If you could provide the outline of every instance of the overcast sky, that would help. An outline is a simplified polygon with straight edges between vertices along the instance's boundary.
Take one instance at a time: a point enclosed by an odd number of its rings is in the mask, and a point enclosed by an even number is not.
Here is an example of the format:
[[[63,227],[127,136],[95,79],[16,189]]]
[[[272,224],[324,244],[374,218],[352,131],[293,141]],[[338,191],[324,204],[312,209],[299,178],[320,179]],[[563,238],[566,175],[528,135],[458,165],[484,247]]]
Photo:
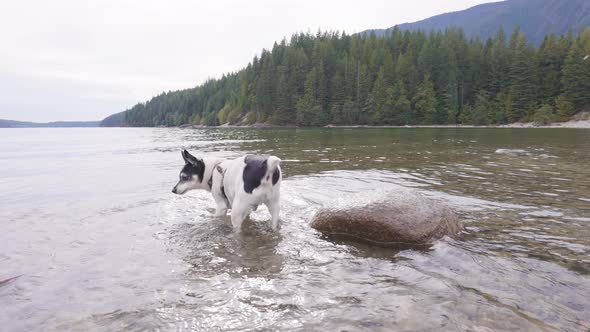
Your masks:
[[[354,1],[288,0],[242,1],[234,0],[198,1],[133,1],[115,0],[93,1],[65,0],[36,0],[3,1],[0,8],[0,119],[8,119],[43,122],[65,120],[99,120],[111,114],[124,110],[161,92],[196,86],[211,77],[220,77],[223,73],[240,69],[264,48],[271,48],[273,43],[300,31],[337,30],[353,33],[372,28],[386,28],[400,23],[411,22],[446,12],[461,10],[490,0],[415,0],[409,1],[375,0]]]

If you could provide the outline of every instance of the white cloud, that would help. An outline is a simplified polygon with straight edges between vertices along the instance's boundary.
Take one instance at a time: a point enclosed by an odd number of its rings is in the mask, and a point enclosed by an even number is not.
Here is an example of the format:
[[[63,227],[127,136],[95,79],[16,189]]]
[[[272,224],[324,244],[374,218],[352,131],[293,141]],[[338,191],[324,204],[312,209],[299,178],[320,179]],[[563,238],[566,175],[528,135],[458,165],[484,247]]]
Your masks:
[[[369,1],[268,0],[260,1],[227,0],[223,1],[74,1],[25,1],[0,4],[0,40],[2,44],[0,55],[0,118],[37,121],[74,120],[95,120],[125,109],[140,101],[144,101],[163,91],[192,87],[211,77],[219,77],[224,73],[242,68],[263,48],[270,48],[274,42],[299,31],[342,30],[352,33],[372,28],[384,28],[401,23],[414,21],[445,12],[464,9],[486,1],[476,0],[442,1],[438,0],[392,1],[383,0]]]

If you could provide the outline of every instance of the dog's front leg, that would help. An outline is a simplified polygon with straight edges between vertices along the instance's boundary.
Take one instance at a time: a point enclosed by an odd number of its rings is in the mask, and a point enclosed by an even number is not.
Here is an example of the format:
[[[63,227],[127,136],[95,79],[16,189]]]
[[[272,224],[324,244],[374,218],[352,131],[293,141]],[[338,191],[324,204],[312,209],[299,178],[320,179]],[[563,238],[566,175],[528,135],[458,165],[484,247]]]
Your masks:
[[[215,216],[225,216],[229,207],[228,207],[224,197],[218,188],[213,188],[212,193],[214,199],[216,204],[216,209]]]
[[[234,202],[233,204],[232,202],[231,220],[233,227],[233,228],[235,232],[240,232],[241,230],[241,226],[243,222],[248,216],[250,214],[251,210],[250,206],[245,204],[241,204],[240,202]]]
[[[224,216],[227,214],[227,210],[228,210],[224,202],[217,202],[216,210],[215,215],[217,217]]]

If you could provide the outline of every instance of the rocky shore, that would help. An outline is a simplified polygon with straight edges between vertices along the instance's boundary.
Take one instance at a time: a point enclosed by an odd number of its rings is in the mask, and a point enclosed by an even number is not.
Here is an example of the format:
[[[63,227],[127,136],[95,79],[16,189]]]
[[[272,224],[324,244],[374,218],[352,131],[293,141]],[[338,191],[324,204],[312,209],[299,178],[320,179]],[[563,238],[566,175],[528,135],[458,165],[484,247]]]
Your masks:
[[[324,128],[590,128],[590,113],[586,112],[580,114],[570,121],[564,122],[554,122],[546,125],[542,125],[532,122],[520,122],[502,125],[489,125],[485,126],[465,125],[415,125],[393,126],[381,126],[359,125],[334,125],[330,124],[323,127]],[[280,126],[267,123],[256,123],[248,125],[233,125],[228,123],[218,126],[193,125],[187,124],[180,125],[179,128],[189,128],[193,129],[206,128],[305,128],[294,125]]]

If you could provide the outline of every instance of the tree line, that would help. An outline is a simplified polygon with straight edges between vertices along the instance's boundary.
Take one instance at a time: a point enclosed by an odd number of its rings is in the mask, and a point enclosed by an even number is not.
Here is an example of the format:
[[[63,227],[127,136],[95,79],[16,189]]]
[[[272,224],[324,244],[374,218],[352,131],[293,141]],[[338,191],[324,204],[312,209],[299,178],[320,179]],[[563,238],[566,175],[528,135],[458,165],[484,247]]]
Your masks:
[[[124,113],[124,126],[175,126],[184,124],[207,125],[268,123],[277,125],[317,126],[332,125],[413,125],[458,124],[486,125],[525,121],[547,122],[569,120],[573,114],[590,107],[590,29],[583,30],[576,38],[572,33],[562,36],[548,35],[537,49],[529,44],[521,30],[515,29],[508,37],[502,29],[486,41],[466,38],[462,30],[452,27],[443,32],[402,31],[396,28],[385,36],[365,35],[349,35],[338,32],[299,33],[274,45],[271,50],[265,50],[243,69],[206,82],[192,89],[163,93],[144,103],[139,103]]]

